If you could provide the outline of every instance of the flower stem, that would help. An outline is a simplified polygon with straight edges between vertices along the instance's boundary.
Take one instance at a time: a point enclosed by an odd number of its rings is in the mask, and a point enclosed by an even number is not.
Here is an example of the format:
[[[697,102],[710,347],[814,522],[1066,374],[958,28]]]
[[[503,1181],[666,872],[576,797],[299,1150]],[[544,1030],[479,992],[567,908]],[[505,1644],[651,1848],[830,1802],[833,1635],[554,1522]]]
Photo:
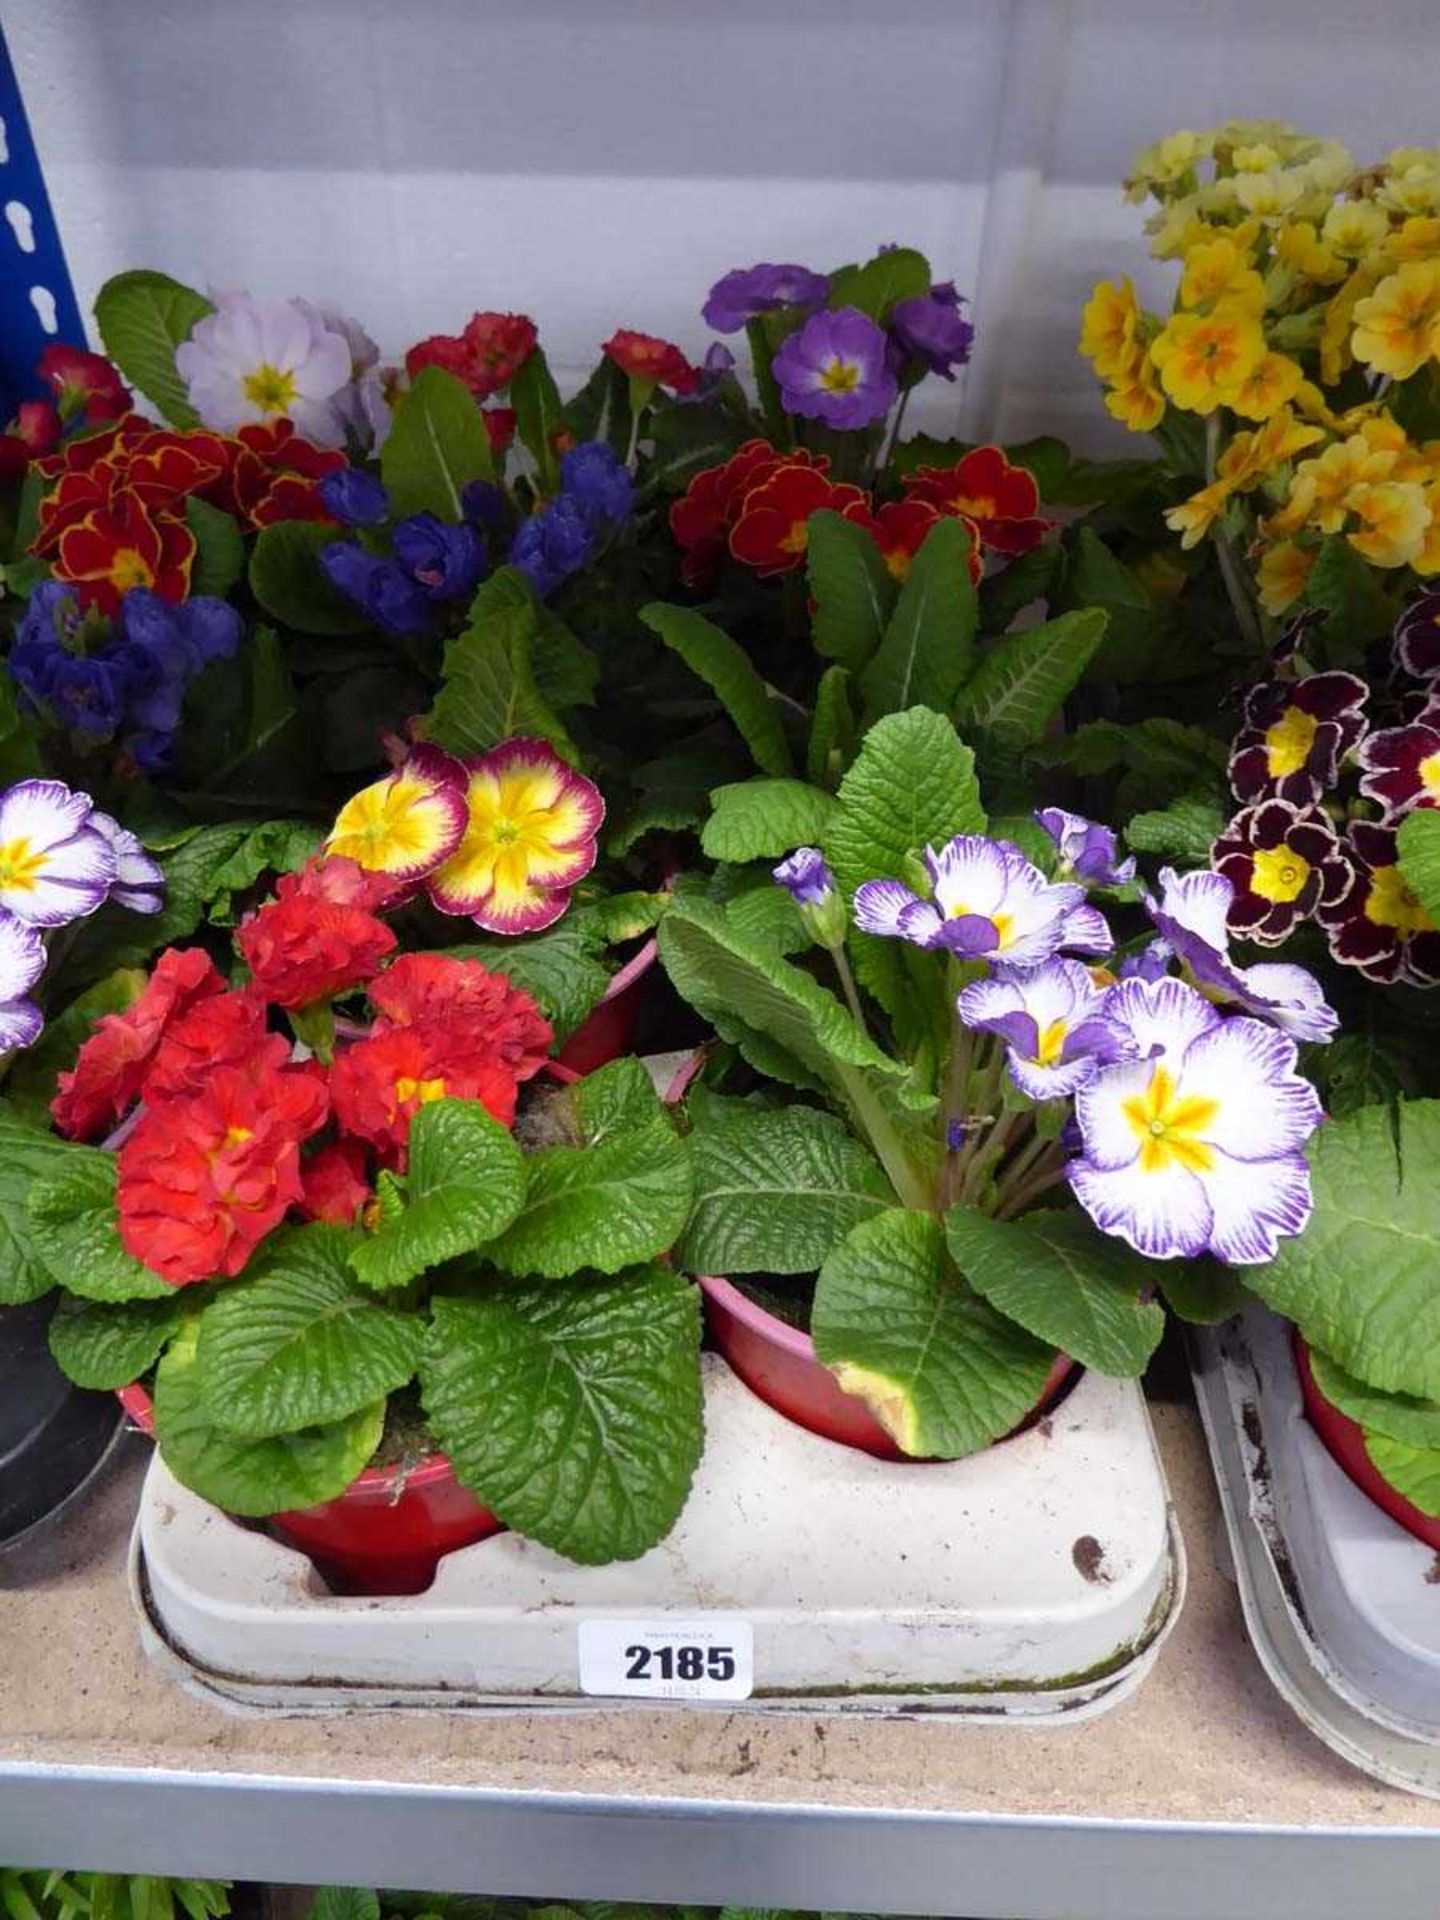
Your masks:
[[[843,945],[829,949],[849,1008],[862,1033],[870,1039],[868,1025],[853,975]]]
[[[1044,1161],[1040,1162],[1030,1180],[1020,1184],[996,1210],[995,1218],[1002,1221],[1012,1219],[1044,1192],[1064,1181],[1067,1173],[1066,1163],[1060,1159],[1048,1164]]]
[[[883,1101],[863,1071],[835,1062],[835,1069],[840,1086],[858,1128],[881,1162],[902,1204],[919,1212],[934,1211],[935,1197],[922,1169],[915,1164]]]
[[[1217,525],[1214,535],[1215,550],[1227,596],[1241,633],[1258,654],[1264,651],[1265,641],[1254,606],[1246,588],[1242,566],[1229,536]],[[1216,478],[1221,437],[1221,417],[1218,408],[1206,421],[1206,482],[1212,485]]]
[[[913,388],[906,388],[900,396],[888,437],[882,441],[882,447],[878,449],[872,476],[872,485],[877,481],[895,451]]]

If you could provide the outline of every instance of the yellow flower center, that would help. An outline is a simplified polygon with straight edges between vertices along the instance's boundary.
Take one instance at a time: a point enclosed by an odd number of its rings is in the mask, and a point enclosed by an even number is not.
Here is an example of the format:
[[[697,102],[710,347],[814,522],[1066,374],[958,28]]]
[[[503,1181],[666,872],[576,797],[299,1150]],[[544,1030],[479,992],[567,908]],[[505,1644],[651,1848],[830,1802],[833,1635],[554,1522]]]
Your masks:
[[[1440,801],[1440,752],[1435,752],[1425,757],[1419,764],[1418,771],[1419,779],[1426,794],[1432,799]]]
[[[397,1078],[395,1089],[398,1101],[403,1105],[415,1099],[422,1105],[443,1098],[445,1091],[445,1083],[442,1077],[420,1080],[407,1076]]]
[[[1144,1092],[1122,1102],[1122,1111],[1140,1143],[1138,1163],[1144,1173],[1167,1171],[1174,1163],[1195,1174],[1209,1171],[1214,1165],[1214,1149],[1201,1137],[1218,1112],[1218,1102],[1207,1097],[1181,1095],[1171,1073],[1164,1065],[1157,1065]]]
[[[242,387],[247,399],[264,413],[275,415],[285,414],[298,396],[298,390],[293,373],[262,362],[243,378]]]
[[[235,1126],[231,1125],[226,1131],[221,1144],[221,1152],[248,1143],[253,1137],[253,1130],[243,1126]]]
[[[148,563],[138,551],[132,548],[119,548],[113,555],[108,573],[108,580],[118,592],[123,593],[135,587],[147,587],[152,583],[153,573]]]
[[[1390,928],[1407,937],[1434,930],[1434,924],[1402,877],[1399,867],[1394,865],[1378,869],[1373,876],[1370,891],[1364,907],[1365,917],[1376,925]]]
[[[1279,904],[1287,904],[1296,900],[1304,889],[1311,873],[1311,864],[1287,846],[1257,850],[1254,856],[1251,889],[1263,899]]]
[[[31,891],[43,873],[45,861],[43,852],[32,850],[28,836],[20,837],[0,845],[0,888],[24,891]]]
[[[1056,1019],[1039,1032],[1036,1063],[1047,1067],[1055,1065],[1060,1061],[1067,1033],[1066,1024],[1063,1020]]]
[[[861,385],[861,369],[857,363],[833,356],[822,369],[820,379],[821,385],[829,391],[842,394],[855,391]]]
[[[1280,720],[1266,731],[1265,738],[1268,771],[1271,777],[1277,779],[1298,773],[1306,767],[1319,724],[1314,716],[1293,705],[1286,709]]]

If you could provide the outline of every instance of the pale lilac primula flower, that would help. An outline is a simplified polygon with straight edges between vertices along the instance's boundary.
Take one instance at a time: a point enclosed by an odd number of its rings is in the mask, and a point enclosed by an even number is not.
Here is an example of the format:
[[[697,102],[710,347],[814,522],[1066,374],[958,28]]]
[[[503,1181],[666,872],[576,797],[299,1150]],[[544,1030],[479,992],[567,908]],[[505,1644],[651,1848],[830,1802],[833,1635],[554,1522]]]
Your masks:
[[[1230,1265],[1256,1264],[1273,1259],[1281,1239],[1302,1232],[1313,1206],[1303,1147],[1323,1116],[1317,1092],[1296,1071],[1296,1043],[1259,1019],[1227,1017],[1180,980],[1131,980],[1114,987],[1105,1014],[1137,1056],[1105,1068],[1074,1096],[1083,1152],[1067,1169],[1072,1190],[1096,1225],[1152,1259],[1194,1258],[1208,1252]]]
[[[116,871],[108,896],[111,901],[138,913],[148,915],[160,912],[164,903],[165,883],[163,869],[146,851],[136,835],[124,828],[110,816],[96,809],[90,814],[89,825],[109,843],[115,857]]]
[[[1033,817],[1054,843],[1059,857],[1058,871],[1061,877],[1070,875],[1095,886],[1117,886],[1132,880],[1136,870],[1135,858],[1119,859],[1116,836],[1110,828],[1056,806],[1037,810]]]
[[[842,430],[861,429],[885,417],[898,396],[896,376],[887,362],[887,339],[883,330],[865,313],[849,307],[814,313],[796,332],[788,336],[774,356],[772,367],[784,409],[790,414],[817,419]]]
[[[721,333],[737,333],[753,318],[785,306],[819,306],[829,294],[829,279],[795,263],[760,263],[750,268],[731,270],[713,285],[701,313],[707,325]]]
[[[8,914],[0,913],[0,1054],[32,1045],[42,1032],[43,1021],[39,1010],[27,996],[44,971],[47,953],[39,930]]]
[[[1007,969],[1002,977],[980,980],[967,985],[958,997],[958,1017],[967,1026],[997,1034],[1008,1044],[1008,1069],[1015,1085],[1032,1100],[1041,1101],[1071,1096],[1106,1064],[1125,1055],[1130,1045],[1121,1031],[1102,1017],[1112,988],[1097,985],[1089,968],[1077,961],[1056,957],[1033,969]]]
[[[322,446],[342,445],[345,432],[334,402],[351,381],[351,347],[344,334],[327,325],[317,310],[301,300],[261,302],[245,292],[220,294],[214,313],[197,322],[188,339],[176,349],[175,362],[191,403],[207,427],[229,433],[244,425],[288,418],[299,434]]]
[[[937,852],[928,848],[923,857],[932,882],[933,900],[923,900],[898,880],[865,882],[855,894],[855,920],[862,931],[904,939],[924,948],[943,948],[965,959],[986,959],[1012,967],[1034,967],[1067,947],[1092,953],[1107,953],[1113,943],[1103,915],[1085,902],[1084,889],[1076,884],[1052,884],[1015,846],[979,835],[961,835]]]
[[[1180,875],[1168,867],[1160,872],[1162,899],[1146,903],[1153,922],[1204,995],[1257,1016],[1300,1040],[1326,1042],[1338,1028],[1338,1016],[1325,1000],[1320,983],[1305,968],[1289,963],[1265,963],[1239,967],[1229,955],[1227,917],[1233,894],[1232,883],[1222,875],[1202,870]]]
[[[93,804],[88,794],[74,792],[60,782],[36,779],[19,783],[0,795],[0,909],[35,927],[60,927],[95,912],[108,896],[117,878],[117,857],[110,843],[92,824]]]
[[[345,338],[350,354],[350,382],[338,391],[332,402],[340,438],[350,441],[359,452],[378,452],[389,432],[393,414],[385,395],[378,345],[359,322],[326,305],[312,308],[309,302],[299,301],[295,303],[312,311],[323,326]]]

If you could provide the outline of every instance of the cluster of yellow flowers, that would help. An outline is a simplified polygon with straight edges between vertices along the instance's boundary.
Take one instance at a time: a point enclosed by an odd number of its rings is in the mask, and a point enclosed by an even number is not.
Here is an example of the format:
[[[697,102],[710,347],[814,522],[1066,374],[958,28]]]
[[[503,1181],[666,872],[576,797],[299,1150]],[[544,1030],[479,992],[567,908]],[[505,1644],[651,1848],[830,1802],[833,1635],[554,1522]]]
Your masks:
[[[1107,409],[1134,432],[1158,429],[1172,408],[1207,421],[1205,485],[1166,517],[1187,548],[1218,528],[1256,543],[1260,603],[1278,615],[1299,599],[1324,539],[1341,534],[1370,565],[1440,573],[1440,440],[1415,442],[1396,418],[1399,389],[1413,382],[1440,426],[1440,149],[1403,148],[1363,173],[1343,145],[1306,137],[1279,123],[1258,122],[1172,135],[1139,155],[1125,189],[1131,198],[1159,203],[1147,224],[1154,256],[1182,264],[1174,311],[1165,321],[1142,310],[1129,278],[1098,285],[1084,312],[1080,346],[1107,387]]]

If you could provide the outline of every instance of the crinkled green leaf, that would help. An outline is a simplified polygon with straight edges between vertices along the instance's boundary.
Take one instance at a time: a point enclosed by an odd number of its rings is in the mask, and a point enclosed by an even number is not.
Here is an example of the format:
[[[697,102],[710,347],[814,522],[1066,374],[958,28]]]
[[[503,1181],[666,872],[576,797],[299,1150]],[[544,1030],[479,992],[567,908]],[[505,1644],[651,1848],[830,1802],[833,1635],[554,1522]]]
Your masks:
[[[456,1257],[480,1248],[516,1218],[526,1186],[523,1158],[513,1135],[477,1102],[447,1099],[424,1104],[411,1123],[403,1210],[389,1214],[349,1252],[349,1268],[366,1287],[383,1290],[398,1287]]]
[[[967,570],[973,535],[964,521],[943,517],[931,528],[913,560],[878,650],[858,678],[867,721],[921,705],[947,714],[972,669],[978,614],[977,595]]]
[[[260,1517],[328,1501],[343,1492],[369,1462],[382,1436],[386,1404],[383,1398],[337,1422],[267,1438],[243,1438],[218,1428],[198,1377],[196,1362],[197,1323],[192,1320],[172,1342],[157,1370],[154,1398],[156,1438],[173,1477],[203,1498],[239,1517]]]
[[[1046,742],[1034,755],[1043,766],[1064,768],[1084,778],[1125,770],[1118,798],[1123,812],[1166,808],[1177,794],[1211,795],[1218,806],[1229,800],[1226,773],[1229,751],[1228,738],[1222,739],[1179,721],[1159,716],[1126,725],[1106,720],[1087,723],[1063,739]]]
[[[541,1284],[505,1281],[471,1297],[436,1299],[434,1329],[421,1367],[426,1418],[465,1486],[517,1531],[584,1565],[635,1558],[666,1536],[684,1505],[703,1444],[703,1420],[698,1359],[700,1318],[696,1289],[664,1268],[644,1265],[605,1279],[583,1274]]]
[[[1423,1400],[1410,1395],[1386,1393],[1355,1377],[1318,1349],[1310,1349],[1309,1358],[1315,1381],[1325,1398],[1372,1435],[1380,1435],[1417,1449],[1440,1448],[1440,1401]]]
[[[693,673],[710,686],[742,736],[761,770],[779,778],[792,773],[791,755],[777,708],[765,683],[739,644],[704,616],[690,609],[654,602],[641,609],[640,617],[685,663]]]
[[[124,1250],[119,1237],[116,1199],[117,1175],[115,1156],[95,1149],[72,1149],[68,1163],[33,1184],[29,1198],[29,1225],[33,1247],[48,1268],[52,1282],[83,1298],[111,1302],[163,1298],[173,1294],[174,1288]]]
[[[131,270],[112,277],[101,287],[94,304],[95,319],[106,353],[132,385],[153,403],[168,424],[182,429],[199,426],[199,417],[189,402],[186,386],[175,368],[175,349],[186,341],[197,323],[215,311],[209,298],[158,271]]]
[[[620,365],[606,354],[602,354],[589,378],[563,407],[564,423],[577,442],[604,441],[619,458],[625,458],[630,445],[631,421],[629,382]]]
[[[955,1207],[945,1215],[945,1231],[950,1252],[964,1277],[992,1306],[1032,1334],[1084,1364],[1111,1375],[1132,1377],[1140,1375],[1164,1332],[1164,1309],[1140,1298],[1162,1270],[1073,1211],[1040,1210],[1005,1223],[968,1208]]]
[[[1202,795],[1185,795],[1173,801],[1164,809],[1136,814],[1125,828],[1126,841],[1136,850],[1179,860],[1188,865],[1208,866],[1212,843],[1223,832],[1227,816]]]
[[[189,589],[191,595],[226,597],[245,571],[245,541],[235,517],[197,495],[185,499],[185,519],[196,541],[196,550],[192,566]]]
[[[537,625],[530,644],[531,664],[537,688],[542,698],[557,714],[594,703],[601,670],[600,661],[560,617],[543,605],[537,609]]]
[[[1400,822],[1398,837],[1398,850],[1401,874],[1432,920],[1440,925],[1440,813],[1423,808],[1412,812]]]
[[[384,1306],[357,1284],[349,1263],[359,1237],[346,1228],[314,1223],[269,1240],[251,1264],[249,1278],[223,1286],[201,1317],[194,1383],[215,1424],[226,1432],[258,1440],[348,1418],[403,1385],[414,1375],[425,1327],[416,1313]]]
[[[963,733],[980,735],[996,751],[1009,754],[1035,745],[1082,677],[1105,632],[1107,616],[1097,608],[1064,614],[1044,625],[1003,635],[990,647],[961,692],[954,708],[956,721]]]
[[[1159,1268],[1159,1284],[1167,1305],[1182,1320],[1195,1325],[1218,1325],[1231,1318],[1242,1309],[1248,1296],[1244,1285],[1234,1270],[1209,1257],[1199,1259],[1168,1261]]]
[[[827,509],[819,509],[809,517],[806,559],[810,595],[814,603],[812,634],[815,651],[855,673],[875,654],[896,603],[897,587],[869,530]]]
[[[544,737],[571,761],[577,754],[562,724],[540,694],[534,674],[531,651],[539,625],[538,609],[528,582],[512,568],[501,568],[482,584],[472,601],[465,629],[446,646],[442,671],[442,684],[425,726],[426,737],[459,756],[480,754],[518,734]]]
[[[1056,545],[1044,545],[1011,560],[1002,570],[983,579],[978,590],[981,630],[996,635],[1005,631],[1024,608],[1047,596],[1063,560],[1062,550]]]
[[[931,1215],[895,1208],[855,1227],[821,1267],[810,1324],[816,1352],[844,1389],[862,1398],[905,1453],[960,1458],[1009,1432],[1037,1401],[1054,1359],[1053,1351],[997,1312],[961,1278],[947,1254],[942,1224]]]
[[[58,1282],[44,1258],[30,1217],[29,1199],[37,1185],[61,1173],[86,1156],[88,1150],[70,1145],[21,1121],[8,1108],[0,1110],[0,1307],[24,1304],[47,1293]]]
[[[319,556],[324,547],[344,537],[342,530],[328,523],[284,519],[260,529],[251,555],[248,578],[251,591],[263,610],[280,623],[308,634],[341,635],[360,632],[371,624],[368,613],[333,586],[321,566]]]
[[[973,754],[943,715],[923,706],[881,719],[866,733],[857,757],[840,786],[837,806],[822,843],[827,859],[848,896],[867,879],[904,877],[914,856],[928,845],[939,847],[957,834],[985,832],[986,820],[975,775]]]
[[[856,737],[856,724],[849,697],[850,675],[844,667],[835,666],[826,669],[818,685],[807,750],[806,772],[811,784],[834,790],[853,756]]]
[[[814,1272],[855,1225],[896,1203],[892,1188],[877,1161],[834,1116],[803,1105],[767,1111],[729,1103],[700,1113],[690,1136],[695,1172],[695,1207],[675,1257],[688,1271],[722,1274]]]
[[[98,1302],[65,1297],[48,1327],[49,1348],[66,1377],[82,1388],[111,1391],[130,1385],[149,1370],[182,1323],[188,1305],[182,1289],[168,1289],[168,1297],[124,1302]]]
[[[422,368],[395,406],[392,423],[380,453],[381,476],[390,498],[391,512],[397,519],[427,511],[450,523],[459,523],[465,518],[461,495],[467,483],[494,478],[494,465],[489,436],[475,398],[459,378],[436,366]]]
[[[1163,672],[1165,650],[1187,665],[1184,648],[1176,647],[1155,602],[1132,570],[1116,557],[1089,525],[1081,522],[1068,546],[1062,593],[1055,610],[1098,608],[1107,614],[1107,627],[1089,668],[1092,678],[1122,683],[1168,677]]]
[[[712,794],[713,811],[702,832],[702,849],[712,859],[735,862],[778,858],[803,845],[818,843],[835,805],[833,797],[819,788],[794,779],[761,778],[719,787]]]
[[[1427,1516],[1440,1518],[1440,1448],[1418,1448],[1378,1433],[1366,1432],[1365,1448],[1373,1465],[1395,1490]]]

